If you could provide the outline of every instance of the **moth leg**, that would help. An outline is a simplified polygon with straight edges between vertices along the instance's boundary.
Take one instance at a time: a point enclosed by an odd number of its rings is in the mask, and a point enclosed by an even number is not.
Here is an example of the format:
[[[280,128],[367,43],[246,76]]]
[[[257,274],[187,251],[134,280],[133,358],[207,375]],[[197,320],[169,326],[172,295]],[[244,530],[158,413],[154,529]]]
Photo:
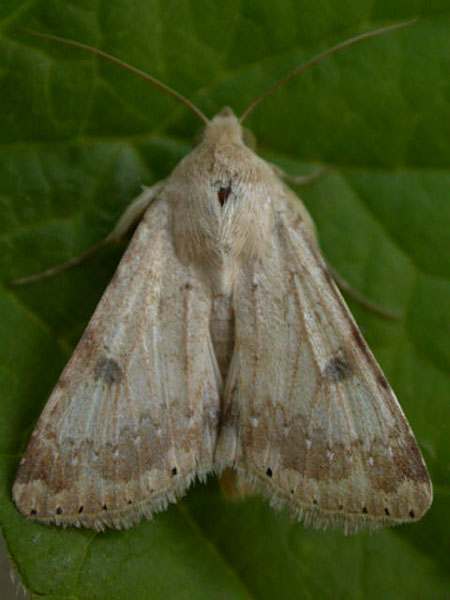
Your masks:
[[[400,320],[402,316],[397,313],[393,312],[374,302],[367,298],[359,292],[345,279],[327,262],[327,267],[330,274],[340,289],[344,291],[354,299],[354,300],[367,309],[385,318],[393,320]]]
[[[11,285],[23,285],[39,281],[53,276],[60,272],[72,267],[78,265],[96,252],[109,244],[109,243],[119,241],[139,220],[151,202],[158,194],[164,185],[164,180],[149,188],[145,187],[142,193],[129,205],[116,224],[114,228],[107,237],[95,244],[79,255],[43,271],[32,275],[14,280]]]
[[[279,167],[275,165],[271,164],[271,168],[272,167],[276,175],[288,183],[295,185],[306,185],[311,183],[319,179],[331,170],[329,166],[321,167],[306,175],[295,175],[289,174],[285,172]]]

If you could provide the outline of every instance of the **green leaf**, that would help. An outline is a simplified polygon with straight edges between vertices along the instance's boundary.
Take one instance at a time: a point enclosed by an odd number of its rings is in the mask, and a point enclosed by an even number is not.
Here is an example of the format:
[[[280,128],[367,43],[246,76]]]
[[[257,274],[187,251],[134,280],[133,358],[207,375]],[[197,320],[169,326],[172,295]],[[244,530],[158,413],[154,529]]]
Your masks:
[[[3,2],[0,8],[0,64],[2,125],[0,129],[0,450],[0,523],[13,564],[31,596],[53,599],[292,598],[437,599],[449,595],[449,443],[450,171],[450,7],[442,0],[407,2],[223,0],[173,1],[128,0],[90,1],[36,0],[32,2]],[[102,252],[86,263],[51,279],[20,288],[11,286],[13,278],[32,274],[76,255],[104,237],[143,184],[149,185],[166,176],[186,152],[199,123],[182,105],[128,73],[79,52],[19,34],[22,27],[54,34],[97,46],[154,75],[194,101],[209,117],[228,104],[239,113],[274,81],[327,47],[354,34],[422,15],[416,26],[356,45],[311,69],[269,98],[252,115],[247,124],[257,136],[261,154],[292,173],[306,173],[325,163],[332,170],[317,183],[298,190],[316,221],[325,255],[354,288],[381,305],[402,315],[398,322],[385,320],[349,300],[363,331],[398,395],[424,453],[435,487],[435,503],[421,523],[348,538],[338,533],[308,531],[258,499],[232,505],[222,498],[215,479],[191,489],[184,500],[130,531],[98,533],[33,524],[21,517],[10,500],[13,477],[38,415],[116,266],[122,247]]]

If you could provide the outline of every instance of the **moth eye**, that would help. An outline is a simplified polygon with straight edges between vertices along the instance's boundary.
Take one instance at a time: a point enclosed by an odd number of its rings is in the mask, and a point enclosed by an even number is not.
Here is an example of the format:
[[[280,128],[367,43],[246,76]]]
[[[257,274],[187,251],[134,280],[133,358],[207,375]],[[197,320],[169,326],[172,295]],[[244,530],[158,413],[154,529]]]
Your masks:
[[[78,512],[78,514],[81,514],[83,512],[84,508],[83,506],[80,506]]]
[[[105,505],[107,504],[103,505],[102,510],[105,510],[106,512],[107,508],[107,505]]]
[[[30,515],[34,515],[33,516],[37,514],[37,510],[36,509],[32,509],[30,512]]]
[[[386,516],[390,516],[390,512],[388,508],[386,507],[384,510]]]
[[[367,508],[365,505],[362,509],[362,513],[365,514],[369,513],[368,512]]]
[[[56,510],[56,514],[60,515],[61,513],[62,515],[62,510],[59,506]]]
[[[175,476],[177,473],[177,468],[175,467],[173,467],[171,471],[172,476]]]
[[[410,510],[409,514],[410,518],[414,518],[415,516],[415,514],[413,510]]]
[[[268,477],[272,477],[273,473],[271,468],[269,467],[268,469],[267,467],[266,474]]]

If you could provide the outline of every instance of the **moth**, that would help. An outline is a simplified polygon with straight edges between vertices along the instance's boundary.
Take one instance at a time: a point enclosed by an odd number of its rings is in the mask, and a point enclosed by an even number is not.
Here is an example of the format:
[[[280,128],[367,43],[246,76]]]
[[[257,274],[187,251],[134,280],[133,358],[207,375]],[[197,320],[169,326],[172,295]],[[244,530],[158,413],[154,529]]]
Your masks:
[[[432,502],[432,486],[421,452],[397,399],[360,332],[321,255],[313,222],[302,202],[284,182],[278,170],[258,156],[244,143],[241,123],[266,92],[239,119],[226,107],[210,121],[186,99],[182,99],[206,124],[202,140],[165,180],[143,191],[124,214],[109,239],[120,237],[132,224],[139,222],[131,241],[86,330],[48,400],[21,461],[13,488],[13,500],[22,514],[35,521],[95,528],[131,526],[161,510],[182,496],[196,478],[203,481],[209,473],[221,473],[236,491],[262,493],[276,507],[287,507],[294,517],[315,528],[337,527],[348,533],[419,520]],[[272,91],[311,64],[352,43],[406,25],[402,24],[354,37],[326,51],[273,86]],[[103,52],[83,47],[96,55]]]

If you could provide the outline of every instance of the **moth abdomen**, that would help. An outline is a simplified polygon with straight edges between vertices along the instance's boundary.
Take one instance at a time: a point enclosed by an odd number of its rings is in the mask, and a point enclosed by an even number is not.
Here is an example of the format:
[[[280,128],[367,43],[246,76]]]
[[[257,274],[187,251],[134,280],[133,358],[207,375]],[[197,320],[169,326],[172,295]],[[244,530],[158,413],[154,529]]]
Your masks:
[[[232,304],[232,299],[231,295],[218,295],[213,300],[210,321],[210,333],[214,351],[222,378],[223,383],[225,381],[228,373],[234,348],[235,338],[234,332],[235,320]]]

